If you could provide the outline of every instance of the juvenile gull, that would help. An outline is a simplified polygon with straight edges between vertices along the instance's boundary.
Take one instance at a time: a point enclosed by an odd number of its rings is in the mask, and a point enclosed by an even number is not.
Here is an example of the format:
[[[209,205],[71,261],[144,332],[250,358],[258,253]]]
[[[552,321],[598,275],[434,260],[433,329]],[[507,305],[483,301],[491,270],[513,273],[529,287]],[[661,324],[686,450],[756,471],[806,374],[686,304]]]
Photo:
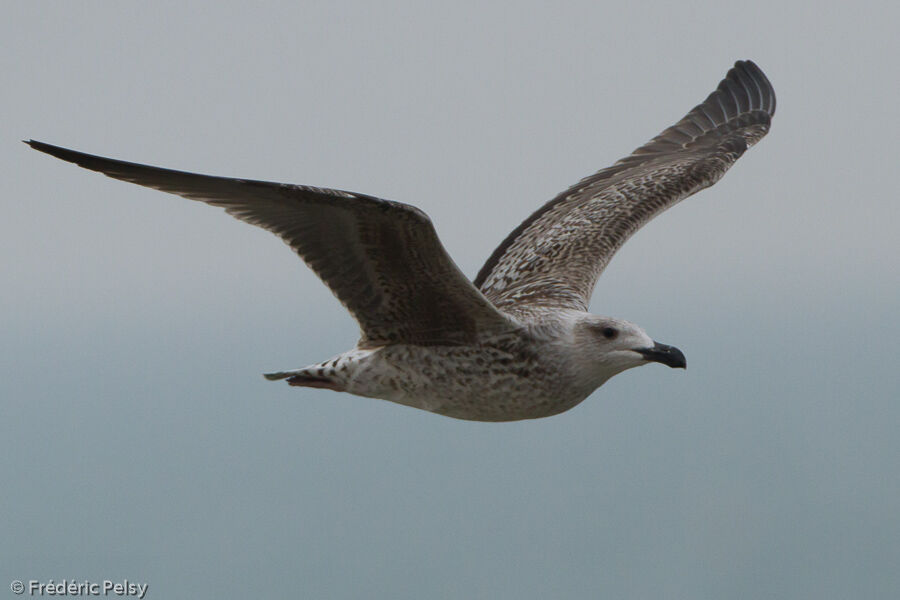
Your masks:
[[[637,324],[586,312],[595,282],[615,252],[644,223],[682,199],[716,182],[733,163],[767,133],[776,104],[773,88],[761,70],[751,61],[738,61],[707,99],[673,126],[610,167],[593,174],[557,196],[526,219],[494,251],[472,284],[446,253],[427,215],[413,206],[356,193],[305,186],[200,175],[104,158],[30,140],[30,147],[111,177],[219,206],[238,219],[266,229],[281,237],[330,288],[361,326],[361,337],[355,348],[323,362],[295,370],[266,374],[270,380],[285,379],[292,385],[327,389],[382,399],[460,419],[504,421],[544,417],[569,410],[615,374],[652,361],[684,369],[686,359],[679,349],[653,341]]]

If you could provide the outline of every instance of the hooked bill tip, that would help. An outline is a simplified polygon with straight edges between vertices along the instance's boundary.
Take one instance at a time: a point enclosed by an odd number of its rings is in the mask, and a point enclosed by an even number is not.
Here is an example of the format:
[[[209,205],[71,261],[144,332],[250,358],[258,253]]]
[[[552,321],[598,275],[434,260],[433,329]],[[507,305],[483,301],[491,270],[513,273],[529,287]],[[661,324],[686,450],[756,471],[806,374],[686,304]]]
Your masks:
[[[640,349],[636,350],[647,360],[664,364],[672,368],[679,368],[686,369],[686,357],[678,348],[661,343],[655,342],[653,347]]]

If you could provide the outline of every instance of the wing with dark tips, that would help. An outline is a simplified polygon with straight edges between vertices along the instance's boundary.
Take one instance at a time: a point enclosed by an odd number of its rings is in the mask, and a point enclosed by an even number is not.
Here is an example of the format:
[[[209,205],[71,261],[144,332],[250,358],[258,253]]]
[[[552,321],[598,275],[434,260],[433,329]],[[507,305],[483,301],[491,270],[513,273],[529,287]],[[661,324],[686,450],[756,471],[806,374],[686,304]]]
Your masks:
[[[511,322],[488,301],[460,271],[445,250],[425,213],[409,205],[344,191],[278,183],[201,175],[94,156],[35,141],[25,142],[35,149],[114,178],[222,207],[235,218],[271,231],[283,239],[321,278],[358,321],[363,333],[362,345],[397,343],[432,344],[465,344],[476,340],[480,332],[508,329]]]
[[[662,211],[688,196],[715,183],[746,150],[767,134],[776,104],[774,90],[763,72],[751,61],[739,61],[704,102],[692,109],[684,118],[614,165],[584,179],[543,206],[513,231],[495,251],[476,277],[475,284],[501,310],[512,312],[537,306],[586,310],[597,279],[617,250],[640,227]]]

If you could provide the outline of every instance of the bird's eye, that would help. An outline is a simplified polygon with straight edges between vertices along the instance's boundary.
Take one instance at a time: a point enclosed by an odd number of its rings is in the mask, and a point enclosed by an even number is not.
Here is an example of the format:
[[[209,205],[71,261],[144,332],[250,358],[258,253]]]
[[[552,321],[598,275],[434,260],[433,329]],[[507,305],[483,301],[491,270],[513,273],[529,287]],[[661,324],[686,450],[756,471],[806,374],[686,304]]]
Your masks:
[[[601,334],[606,338],[611,340],[616,338],[618,334],[618,330],[612,327],[607,326],[601,329]]]

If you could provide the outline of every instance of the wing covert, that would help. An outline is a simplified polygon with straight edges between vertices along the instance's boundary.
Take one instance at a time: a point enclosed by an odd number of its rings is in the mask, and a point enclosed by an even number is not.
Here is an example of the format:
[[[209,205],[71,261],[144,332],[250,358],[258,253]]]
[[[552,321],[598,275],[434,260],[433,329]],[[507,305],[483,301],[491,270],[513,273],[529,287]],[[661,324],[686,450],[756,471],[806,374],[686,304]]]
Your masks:
[[[492,254],[475,279],[475,285],[501,310],[512,313],[526,311],[533,306],[586,310],[597,279],[620,246],[638,229],[656,215],[686,197],[716,182],[744,152],[767,133],[776,105],[774,90],[763,72],[752,61],[738,61],[712,93],[681,120],[612,166],[585,178],[540,208],[515,229]]]

